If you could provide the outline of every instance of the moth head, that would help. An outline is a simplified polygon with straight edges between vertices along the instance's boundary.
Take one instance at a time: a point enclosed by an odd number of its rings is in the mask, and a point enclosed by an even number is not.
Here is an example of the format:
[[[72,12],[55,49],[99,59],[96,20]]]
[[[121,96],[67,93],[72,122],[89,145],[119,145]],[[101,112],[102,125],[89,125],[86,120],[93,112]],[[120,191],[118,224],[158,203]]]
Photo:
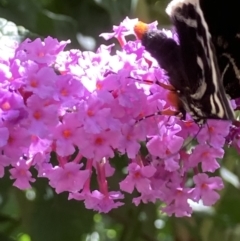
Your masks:
[[[147,24],[142,22],[138,22],[134,27],[134,31],[137,37],[145,48],[157,61],[161,67],[167,71],[168,66],[171,62],[175,61],[175,55],[176,57],[175,51],[178,47],[178,46],[175,40],[169,36],[170,31],[168,32],[163,30],[153,29]]]

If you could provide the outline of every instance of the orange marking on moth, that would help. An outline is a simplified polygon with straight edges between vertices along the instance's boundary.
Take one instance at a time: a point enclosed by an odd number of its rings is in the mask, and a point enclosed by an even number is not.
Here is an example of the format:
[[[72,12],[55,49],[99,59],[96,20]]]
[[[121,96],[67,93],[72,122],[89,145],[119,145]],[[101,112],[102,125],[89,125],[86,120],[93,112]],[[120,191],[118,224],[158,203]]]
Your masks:
[[[134,31],[137,37],[137,38],[141,40],[143,36],[148,30],[148,25],[146,23],[139,21],[134,27]]]
[[[167,99],[170,103],[172,106],[173,106],[177,109],[179,109],[179,107],[181,104],[180,100],[176,92],[174,91],[170,91],[167,95]]]
[[[180,112],[169,109],[165,109],[161,111],[161,114],[164,115],[171,116],[175,116],[179,114],[179,113]]]

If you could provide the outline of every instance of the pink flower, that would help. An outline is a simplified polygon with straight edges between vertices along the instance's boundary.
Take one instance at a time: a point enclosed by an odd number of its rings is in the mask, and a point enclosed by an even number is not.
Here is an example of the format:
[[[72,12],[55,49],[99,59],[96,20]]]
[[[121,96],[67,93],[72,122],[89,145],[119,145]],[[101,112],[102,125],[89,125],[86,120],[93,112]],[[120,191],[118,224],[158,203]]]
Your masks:
[[[58,120],[58,115],[57,111],[56,106],[47,100],[43,100],[38,96],[35,94],[28,98],[27,103],[29,115],[29,120],[28,118],[29,124],[29,129],[33,135],[37,135],[41,138],[45,138],[48,134],[49,136],[49,129],[57,125],[59,121]]]
[[[225,137],[229,134],[231,123],[227,121],[217,120],[208,120],[207,125],[206,124],[204,128],[202,128],[197,137],[198,141],[201,143],[205,143],[206,141],[212,146],[216,148],[222,148],[225,142]]]
[[[183,143],[183,138],[176,135],[175,136],[176,130],[174,129],[168,129],[167,127],[159,125],[159,131],[160,131],[159,135],[154,136],[147,144],[147,147],[151,155],[159,157],[162,158],[167,158],[171,156],[171,154],[177,154],[180,148],[182,147]]]
[[[193,177],[193,180],[196,185],[196,186],[193,193],[195,201],[200,201],[198,200],[202,199],[204,205],[210,206],[214,204],[220,197],[220,195],[214,190],[221,190],[224,186],[222,179],[219,177],[208,177],[207,174],[203,173],[199,173]]]
[[[174,213],[176,217],[191,216],[192,210],[187,200],[192,198],[192,189],[186,188],[182,188],[178,187],[178,188],[170,190],[169,191],[165,201],[167,204],[168,205],[161,210],[165,212],[170,216]]]
[[[206,144],[197,145],[193,152],[189,158],[189,162],[190,162],[192,166],[197,166],[198,163],[201,163],[202,167],[202,169],[205,173],[207,171],[209,172],[213,172],[220,167],[218,161],[217,163],[217,158],[222,158],[224,154],[224,150],[223,149],[210,147],[210,146]]]
[[[146,52],[140,40],[127,41],[126,36],[134,34],[139,38],[142,33],[136,24],[138,20],[126,18],[123,22],[112,28],[114,32],[100,35],[106,39],[116,37],[122,48],[116,51],[113,44],[100,46],[96,52],[75,50],[63,51],[68,41],[59,41],[50,37],[44,39],[26,40],[18,45],[10,42],[0,47],[0,177],[3,177],[5,169],[9,170],[15,186],[21,189],[31,188],[30,183],[34,181],[29,170],[35,170],[37,178],[46,178],[57,193],[68,192],[70,198],[84,201],[86,207],[99,212],[107,212],[122,205],[123,194],[118,190],[113,192],[110,177],[117,174],[119,166],[128,168],[128,172],[119,185],[121,190],[132,194],[136,188],[138,195],[132,200],[136,204],[160,201],[166,206],[162,210],[169,215],[191,216],[192,210],[187,201],[198,201],[202,199],[205,205],[212,205],[219,197],[217,192],[223,185],[219,177],[209,177],[203,172],[215,172],[220,166],[217,160],[223,158],[225,149],[230,146],[240,153],[240,126],[237,121],[233,123],[217,120],[209,120],[201,130],[187,112],[187,119],[183,120],[174,115],[175,107],[170,99],[171,93],[167,88],[169,81],[165,71],[159,67],[156,60]],[[164,30],[160,30],[167,37],[179,42],[174,32]],[[91,187],[93,177],[96,176],[98,188],[92,192]],[[157,22],[143,26],[155,32]],[[192,188],[186,187],[192,180],[196,185]],[[236,100],[234,107],[239,108],[240,102]],[[192,140],[189,150],[187,145],[188,139]]]
[[[135,158],[140,149],[140,145],[138,141],[139,139],[140,141],[140,134],[138,130],[135,125],[131,126],[132,125],[123,125],[122,128],[122,134],[123,134],[122,138],[120,142],[119,150],[123,153],[127,153],[128,157],[131,158]]]
[[[53,69],[47,67],[43,67],[36,71],[31,74],[33,75],[26,76],[26,87],[23,89],[26,91],[30,91],[34,93],[43,99],[47,98],[51,98],[54,94],[55,90],[55,83],[57,80],[57,76]]]
[[[100,34],[100,37],[102,37],[106,40],[108,40],[114,37],[118,39],[124,37],[125,35],[129,35],[131,32],[133,35],[133,29],[134,25],[138,22],[138,19],[129,19],[127,16],[124,21],[118,26],[113,26],[113,33],[104,33]]]
[[[123,205],[123,203],[115,200],[124,198],[123,197],[123,195],[119,192],[110,192],[107,196],[103,194],[97,190],[92,191],[94,192],[89,192],[82,194],[70,194],[69,199],[73,199],[72,198],[79,200],[84,200],[85,206],[88,209],[92,209],[99,212],[107,213],[113,209]]]
[[[54,136],[56,140],[56,151],[58,155],[62,156],[66,156],[71,155],[74,153],[75,149],[75,145],[81,134],[80,130],[79,129],[81,125],[76,117],[78,117],[74,114],[66,114],[62,122],[56,126]]]
[[[129,174],[128,175],[124,180],[120,182],[120,186],[121,190],[125,191],[129,193],[132,193],[134,189],[134,187],[141,193],[147,193],[151,191],[151,183],[150,179],[154,174],[156,171],[157,170],[153,167],[149,166],[145,166],[141,167],[137,164],[135,163],[131,163],[128,167]]]
[[[5,145],[2,149],[2,150],[6,156],[10,158],[15,162],[24,154],[22,153],[26,153],[29,146],[31,142],[31,138],[29,133],[27,129],[18,127],[11,127],[11,130],[9,127],[9,136],[7,141],[7,145]]]
[[[93,159],[97,161],[98,161],[105,157],[110,158],[114,157],[114,153],[113,149],[118,147],[119,140],[121,136],[121,133],[117,131],[113,131],[107,130],[108,131],[103,131],[99,134],[94,134],[86,133],[81,127],[78,134],[77,145],[81,151],[82,155],[86,157],[86,158]]]
[[[9,170],[11,175],[10,178],[15,180],[13,184],[15,186],[20,189],[24,190],[25,189],[31,188],[30,182],[34,182],[35,180],[32,176],[31,172],[29,170],[29,165],[28,165],[22,160],[18,162],[17,162],[15,167],[14,167]]]
[[[36,62],[41,63],[45,63],[51,65],[54,61],[56,59],[56,55],[61,51],[62,51],[67,44],[71,42],[69,41],[64,41],[58,42],[58,40],[51,37],[47,37],[44,41],[43,43],[40,38],[38,38],[33,41],[29,40],[31,39],[26,39],[20,46],[18,50],[23,50],[27,52],[28,57]]]
[[[62,167],[57,166],[52,169],[47,175],[49,179],[49,184],[55,189],[57,193],[60,193],[64,191],[72,192],[74,193],[80,191],[88,178],[89,178],[89,171],[87,170],[80,170],[80,168],[84,165],[71,162],[67,163]]]

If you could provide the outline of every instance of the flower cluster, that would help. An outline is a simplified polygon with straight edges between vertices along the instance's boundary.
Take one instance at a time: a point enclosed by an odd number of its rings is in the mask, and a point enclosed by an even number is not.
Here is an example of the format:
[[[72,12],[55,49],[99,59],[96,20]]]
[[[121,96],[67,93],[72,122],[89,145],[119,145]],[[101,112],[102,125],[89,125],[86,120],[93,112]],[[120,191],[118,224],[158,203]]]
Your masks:
[[[175,116],[157,115],[153,114],[173,109],[168,100],[168,91],[158,85],[157,81],[168,83],[164,72],[144,49],[139,41],[126,41],[125,37],[131,34],[137,21],[126,18],[119,26],[113,26],[113,33],[100,35],[107,40],[114,37],[118,39],[122,50],[112,53],[113,45],[99,47],[95,53],[76,50],[64,51],[68,41],[60,42],[48,36],[43,42],[39,39],[32,41],[26,40],[19,45],[4,46],[0,51],[0,151],[0,177],[4,176],[5,167],[9,167],[10,176],[14,181],[13,185],[21,189],[29,189],[36,178],[47,178],[51,187],[55,189],[56,193],[69,192],[69,199],[83,200],[87,208],[102,212],[106,212],[123,205],[124,192],[131,193],[136,189],[140,195],[132,200],[137,205],[141,202],[153,202],[160,200],[166,204],[162,210],[169,215],[184,216],[191,216],[192,210],[188,202],[190,200],[197,202],[201,199],[205,205],[213,205],[219,197],[216,191],[223,188],[223,183],[220,177],[209,177],[207,172],[213,172],[220,167],[218,161],[224,154],[224,145],[226,140],[237,148],[240,148],[239,131],[231,122],[212,120],[199,131],[199,127],[190,119],[182,120]],[[109,190],[108,178],[114,174],[115,156],[126,155],[129,161],[125,179],[120,181],[119,190]],[[97,174],[98,187],[95,191],[90,184],[93,173]],[[197,143],[187,149],[186,141],[197,138]],[[141,151],[142,142],[149,153],[144,156]],[[192,176],[192,184],[186,184],[188,174]],[[32,168],[38,172],[37,177],[32,177]],[[151,23],[151,27],[156,28],[157,23]],[[56,160],[52,160],[54,155]]]

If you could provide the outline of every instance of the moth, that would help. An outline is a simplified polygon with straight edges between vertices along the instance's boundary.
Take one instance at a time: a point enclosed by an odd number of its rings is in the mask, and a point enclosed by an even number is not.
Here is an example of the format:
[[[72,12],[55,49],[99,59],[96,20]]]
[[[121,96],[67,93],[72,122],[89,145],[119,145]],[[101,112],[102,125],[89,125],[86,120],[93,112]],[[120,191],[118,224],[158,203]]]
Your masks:
[[[158,30],[151,30],[146,27],[148,25],[140,24],[136,25],[135,30],[136,34],[141,40],[142,44],[149,53],[156,59],[159,64],[166,72],[169,77],[169,81],[177,97],[177,108],[182,111],[190,114],[194,121],[200,125],[204,124],[207,119],[213,119],[234,120],[234,113],[226,94],[223,84],[223,78],[227,73],[227,69],[224,74],[220,72],[219,65],[217,58],[217,54],[213,43],[210,31],[203,12],[203,8],[200,4],[201,0],[173,0],[167,7],[166,12],[170,17],[176,32],[178,41],[168,37],[164,31]]]

